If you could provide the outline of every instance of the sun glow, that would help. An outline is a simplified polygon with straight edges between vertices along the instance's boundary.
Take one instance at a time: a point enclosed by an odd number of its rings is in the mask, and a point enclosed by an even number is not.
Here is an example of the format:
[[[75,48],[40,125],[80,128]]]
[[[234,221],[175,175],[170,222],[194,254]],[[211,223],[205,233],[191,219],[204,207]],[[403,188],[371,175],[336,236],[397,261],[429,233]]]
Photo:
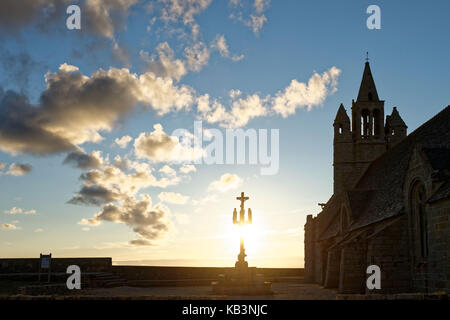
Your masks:
[[[263,240],[265,232],[260,226],[256,225],[250,225],[238,226],[234,225],[231,226],[227,241],[231,247],[231,250],[236,253],[236,257],[239,252],[240,244],[240,239],[243,238],[244,242],[244,246],[247,254],[250,258],[255,257],[260,253],[263,248]]]

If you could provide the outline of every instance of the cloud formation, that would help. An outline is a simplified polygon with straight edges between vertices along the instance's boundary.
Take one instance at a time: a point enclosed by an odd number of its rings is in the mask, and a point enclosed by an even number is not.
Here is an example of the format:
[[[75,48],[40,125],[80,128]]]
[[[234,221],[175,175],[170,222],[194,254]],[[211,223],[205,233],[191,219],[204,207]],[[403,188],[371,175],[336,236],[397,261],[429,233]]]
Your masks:
[[[15,230],[19,228],[16,225],[12,224],[4,223],[6,224],[0,224],[0,229],[2,229]]]
[[[163,202],[174,204],[186,204],[189,200],[189,196],[185,196],[179,193],[169,192],[161,192],[158,196],[158,197],[162,203]]]
[[[9,210],[5,210],[4,213],[7,214],[11,215],[20,214],[33,215],[37,213],[36,210],[32,209],[33,210],[23,210],[22,208],[14,207]]]
[[[180,167],[179,171],[184,174],[189,174],[191,172],[196,172],[197,170],[195,166],[193,165],[187,164],[185,164]]]
[[[23,0],[19,1],[15,0],[2,0],[0,3],[0,30],[17,33],[24,28],[37,23],[42,28],[45,24],[49,24],[56,20],[57,16],[64,14],[65,10],[63,10],[64,6],[69,3],[69,0]]]
[[[0,3],[0,30],[4,30],[16,33],[30,26],[37,25],[41,31],[49,31],[52,24],[56,22],[61,22],[66,14],[66,8],[71,4],[77,4],[70,0],[2,0]],[[86,29],[90,34],[94,34],[106,38],[113,39],[117,30],[123,28],[125,19],[127,18],[131,7],[138,3],[138,0],[86,0],[81,5],[83,29]]]
[[[172,224],[169,218],[170,210],[166,207],[160,204],[152,207],[152,202],[150,196],[146,195],[142,195],[142,199],[138,200],[133,197],[129,197],[124,200],[122,205],[118,205],[111,203],[105,205],[93,218],[80,220],[80,224],[85,225],[96,226],[100,225],[102,221],[106,221],[118,223],[122,223],[132,228],[134,232],[138,234],[141,238],[130,241],[130,244],[138,246],[145,246],[152,245],[163,236],[170,231]]]
[[[103,164],[104,160],[101,155],[101,151],[93,151],[90,155],[83,152],[77,151],[76,152],[72,152],[68,154],[63,162],[64,164],[68,164],[80,169],[87,170],[85,169],[100,168]]]
[[[227,58],[228,58],[234,61],[238,61],[242,60],[246,56],[242,55],[232,55],[229,49],[226,39],[224,35],[219,35],[218,33],[214,39],[211,44],[211,48],[218,51],[222,57]]]
[[[140,190],[149,186],[163,188],[177,184],[181,181],[176,175],[168,176],[164,176],[159,179],[153,175],[152,170],[148,164],[130,161],[130,172],[126,172],[115,165],[107,164],[100,168],[87,171],[79,177],[82,182],[82,186],[78,193],[68,202],[72,204],[78,204],[99,206],[110,202],[121,201],[130,197],[134,197]]]
[[[86,0],[85,5],[82,10],[85,15],[86,25],[89,31],[95,34],[108,38],[113,39],[117,29],[123,27],[123,23],[129,13],[129,9],[136,4],[139,0]]]
[[[253,0],[253,6],[249,7],[241,0],[230,0],[229,3],[233,10],[229,18],[236,20],[240,22],[251,29],[255,35],[258,35],[264,25],[267,21],[267,17],[265,16],[265,12],[268,8],[270,4],[270,0]]]
[[[172,79],[156,77],[153,73],[146,73],[139,75],[133,74],[126,68],[121,69],[111,68],[107,71],[101,69],[95,72],[89,77],[84,75],[74,66],[62,64],[57,72],[47,74],[45,78],[48,87],[41,93],[39,105],[32,105],[25,95],[10,91],[4,93],[0,89],[0,149],[12,154],[26,153],[40,155],[76,150],[77,146],[86,142],[100,142],[103,138],[100,131],[111,131],[119,120],[127,116],[132,110],[139,103],[161,115],[186,108],[194,101],[193,90],[186,86],[174,86]]]
[[[338,79],[341,72],[341,70],[335,67],[333,67],[321,74],[314,73],[307,83],[298,82],[296,79],[292,80],[289,86],[283,91],[278,92],[273,99],[272,103],[272,107],[275,112],[285,118],[290,115],[295,114],[296,109],[307,107],[309,111],[312,107],[322,105],[328,95],[334,94],[337,90]]]
[[[141,133],[138,138],[136,138],[134,143],[135,153],[138,158],[144,158],[152,161],[153,162],[174,162],[193,161],[204,156],[204,150],[198,150],[193,147],[193,144],[187,143],[192,139],[181,140],[177,137],[168,135],[164,130],[161,124],[156,124],[154,127],[154,131],[150,133]]]
[[[163,21],[167,25],[174,25],[180,24],[191,28],[191,33],[193,40],[197,39],[199,32],[199,26],[194,17],[199,14],[208,8],[212,1],[213,0],[158,0],[160,15],[158,18]]]
[[[243,181],[243,179],[238,176],[239,175],[229,173],[225,173],[227,174],[222,175],[219,180],[214,181],[210,184],[208,189],[212,191],[226,192],[230,190],[236,189],[242,185]]]
[[[125,149],[127,147],[128,143],[132,141],[132,137],[130,136],[124,136],[120,138],[121,139],[117,138],[115,140],[115,144],[119,146],[120,148]]]
[[[199,72],[202,68],[208,64],[210,58],[210,54],[209,50],[203,42],[198,42],[184,49],[184,60],[175,58],[175,53],[167,42],[162,42],[156,48],[156,55],[152,55],[150,56],[148,52],[141,50],[140,55],[141,59],[147,64],[146,71],[154,74],[160,77],[173,79],[178,81],[190,71]]]
[[[8,175],[17,176],[23,176],[27,174],[32,170],[32,166],[30,164],[12,163],[12,165],[11,163],[7,172]],[[1,164],[0,166],[1,168]]]
[[[230,91],[230,108],[228,108],[222,103],[216,99],[211,99],[208,93],[197,97],[197,109],[200,119],[207,121],[209,123],[217,123],[226,128],[236,128],[245,126],[252,119],[264,116],[280,115],[286,117],[295,114],[297,109],[302,108],[306,108],[310,111],[313,107],[322,105],[327,97],[337,91],[338,80],[341,70],[335,67],[333,67],[321,74],[314,73],[307,83],[300,82],[295,79],[291,81],[290,85],[284,89],[279,91],[273,96],[268,95],[262,98],[259,94],[249,95],[242,97],[242,93],[238,90],[234,90]]]

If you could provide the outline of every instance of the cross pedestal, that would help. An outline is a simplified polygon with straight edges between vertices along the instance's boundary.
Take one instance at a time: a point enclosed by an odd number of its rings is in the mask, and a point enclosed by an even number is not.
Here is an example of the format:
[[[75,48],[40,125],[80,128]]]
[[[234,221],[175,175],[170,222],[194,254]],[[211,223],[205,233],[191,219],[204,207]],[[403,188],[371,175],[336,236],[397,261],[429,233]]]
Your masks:
[[[213,289],[213,293],[217,294],[232,295],[268,295],[272,294],[271,286],[271,282],[264,281],[264,276],[257,273],[257,268],[253,267],[248,267],[248,262],[244,260],[246,256],[243,237],[240,238],[240,250],[237,261],[234,268],[231,268],[223,274],[219,275],[219,280],[212,282]],[[242,192],[240,197],[235,198],[241,202],[239,220],[238,220],[236,208],[233,212],[233,223],[239,227],[252,223],[252,213],[251,209],[248,209],[247,219],[245,219],[245,210],[244,205],[245,201],[249,200],[249,197],[245,197],[244,192]]]

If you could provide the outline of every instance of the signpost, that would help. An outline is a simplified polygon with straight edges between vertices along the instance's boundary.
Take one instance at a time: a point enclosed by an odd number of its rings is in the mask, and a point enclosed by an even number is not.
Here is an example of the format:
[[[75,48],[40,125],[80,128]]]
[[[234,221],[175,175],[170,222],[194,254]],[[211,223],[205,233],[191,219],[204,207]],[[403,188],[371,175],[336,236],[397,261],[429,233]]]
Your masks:
[[[48,276],[47,278],[47,282],[50,283],[51,271],[51,253],[48,255],[46,255],[40,254],[39,271],[38,280],[41,281],[41,275],[43,272],[47,272]]]

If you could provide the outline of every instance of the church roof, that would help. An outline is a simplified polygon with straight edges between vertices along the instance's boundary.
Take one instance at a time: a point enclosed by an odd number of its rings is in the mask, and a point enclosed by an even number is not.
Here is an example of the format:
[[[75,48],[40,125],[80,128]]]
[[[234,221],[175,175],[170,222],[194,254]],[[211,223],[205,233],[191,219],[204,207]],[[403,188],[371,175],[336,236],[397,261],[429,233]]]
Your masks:
[[[450,170],[450,106],[447,107],[392,148],[388,150],[378,158],[372,162],[357,183],[354,189],[347,191],[333,194],[320,214],[316,218],[317,240],[325,240],[337,236],[339,232],[339,211],[344,204],[351,220],[350,230],[355,230],[368,225],[394,217],[403,212],[403,186],[408,169],[411,157],[415,148],[420,147],[425,154],[433,170]],[[428,201],[436,201],[450,197],[450,178],[447,178],[442,185]]]
[[[450,171],[450,148],[446,147],[447,148],[441,147],[426,147],[422,149],[422,150],[426,156],[431,166],[434,170],[442,170],[449,169]]]
[[[379,101],[379,99],[376,87],[371,71],[369,62],[366,62],[360,87],[357,99],[357,101]]]
[[[351,206],[361,206],[362,209],[352,213],[357,215],[356,220],[351,227],[352,230],[393,216],[400,213],[403,208],[403,186],[413,151],[416,146],[439,145],[444,149],[450,148],[450,106],[447,107],[404,139],[397,145],[386,152],[370,164],[368,168],[356,185],[355,189],[371,191],[370,201],[359,200],[355,199],[356,203]],[[438,152],[429,151],[431,161],[433,167],[448,165],[447,158],[449,150],[443,155]]]

